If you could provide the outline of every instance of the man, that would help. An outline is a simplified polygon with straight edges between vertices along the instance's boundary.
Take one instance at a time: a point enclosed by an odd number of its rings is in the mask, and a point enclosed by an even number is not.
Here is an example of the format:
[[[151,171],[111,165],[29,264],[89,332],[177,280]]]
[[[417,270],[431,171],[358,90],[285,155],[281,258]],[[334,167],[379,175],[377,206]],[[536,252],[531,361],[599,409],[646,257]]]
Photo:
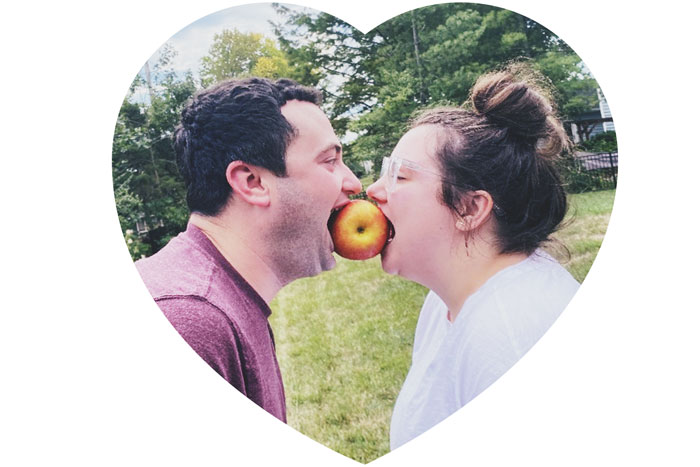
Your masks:
[[[298,278],[312,276],[334,267],[333,246],[327,225],[331,212],[349,203],[349,195],[361,192],[361,183],[343,162],[341,145],[328,119],[319,107],[321,93],[288,80],[271,81],[257,78],[224,82],[197,94],[182,112],[181,123],[175,131],[175,151],[187,188],[187,202],[191,214],[187,228],[155,255],[138,261],[136,265],[151,294],[168,319],[183,337],[206,362],[242,393],[279,419],[286,422],[284,390],[275,353],[273,333],[268,323],[270,301],[283,286]]]

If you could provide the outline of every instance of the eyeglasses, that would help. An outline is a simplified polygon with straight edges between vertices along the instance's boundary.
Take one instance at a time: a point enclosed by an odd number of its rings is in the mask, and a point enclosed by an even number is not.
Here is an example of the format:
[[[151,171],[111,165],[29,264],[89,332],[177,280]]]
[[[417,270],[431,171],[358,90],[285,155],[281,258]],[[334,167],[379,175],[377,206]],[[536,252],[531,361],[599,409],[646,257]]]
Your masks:
[[[385,188],[388,195],[393,192],[396,186],[400,169],[404,167],[411,170],[421,172],[432,175],[449,184],[460,187],[460,185],[457,185],[445,179],[442,175],[427,169],[412,161],[410,161],[394,156],[383,158],[380,174],[380,178],[386,175],[388,176]],[[495,202],[493,205],[493,211],[496,216],[504,216],[504,212]]]
[[[390,193],[394,191],[400,170],[403,166],[408,169],[433,175],[443,180],[445,179],[439,174],[431,171],[414,162],[393,156],[389,157],[384,157],[382,161],[382,165],[380,174],[380,178],[388,174],[388,178],[386,186],[387,193]]]

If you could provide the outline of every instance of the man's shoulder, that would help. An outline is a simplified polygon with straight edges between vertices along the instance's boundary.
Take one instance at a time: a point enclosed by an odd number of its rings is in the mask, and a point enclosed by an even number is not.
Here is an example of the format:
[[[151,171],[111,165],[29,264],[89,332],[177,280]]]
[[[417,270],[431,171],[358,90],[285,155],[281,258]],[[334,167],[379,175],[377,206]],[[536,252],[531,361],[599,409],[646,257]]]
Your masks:
[[[172,297],[176,296],[205,297],[216,268],[215,261],[195,244],[188,240],[184,233],[174,238],[164,247],[152,256],[136,261],[135,265],[144,282],[154,299],[158,300],[165,297]]]
[[[234,321],[248,321],[259,315],[263,318],[270,312],[263,300],[221,255],[202,233],[189,229],[174,238],[162,249],[150,257],[137,261],[136,266],[152,297],[162,308],[171,304],[187,304],[187,307],[210,306],[217,308]],[[254,309],[259,309],[263,313],[249,313]]]
[[[170,323],[189,341],[193,339],[218,340],[223,337],[229,338],[238,334],[236,322],[218,306],[203,297],[195,295],[171,295],[161,297],[156,300],[157,304]]]

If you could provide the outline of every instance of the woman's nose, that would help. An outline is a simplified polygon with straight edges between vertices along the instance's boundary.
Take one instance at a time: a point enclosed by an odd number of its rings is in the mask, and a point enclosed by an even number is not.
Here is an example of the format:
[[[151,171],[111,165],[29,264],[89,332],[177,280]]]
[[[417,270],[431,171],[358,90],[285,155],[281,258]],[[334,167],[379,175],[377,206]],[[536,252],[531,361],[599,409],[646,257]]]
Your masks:
[[[379,203],[385,203],[387,200],[387,193],[385,187],[384,181],[385,177],[381,177],[381,178],[368,187],[366,191],[369,198]]]

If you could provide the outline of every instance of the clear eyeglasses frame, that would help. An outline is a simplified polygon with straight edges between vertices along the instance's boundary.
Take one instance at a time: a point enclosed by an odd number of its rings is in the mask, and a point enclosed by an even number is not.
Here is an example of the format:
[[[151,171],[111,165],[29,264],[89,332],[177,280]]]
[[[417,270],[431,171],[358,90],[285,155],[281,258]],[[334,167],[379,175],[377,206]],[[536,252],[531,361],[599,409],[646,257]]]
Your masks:
[[[395,156],[383,157],[380,174],[380,178],[387,176],[387,179],[385,187],[387,194],[392,193],[396,187],[400,169],[404,167],[408,169],[432,175],[447,183],[458,186],[445,179],[442,175],[425,168],[415,162],[407,160]],[[504,212],[498,205],[494,203],[493,208],[494,213],[498,216],[503,216]]]
[[[395,156],[383,158],[381,167],[380,178],[388,174],[388,178],[386,186],[387,193],[393,192],[396,186],[400,169],[403,167],[407,168],[411,170],[425,173],[433,175],[443,180],[445,179],[439,174],[426,169],[418,164]]]

